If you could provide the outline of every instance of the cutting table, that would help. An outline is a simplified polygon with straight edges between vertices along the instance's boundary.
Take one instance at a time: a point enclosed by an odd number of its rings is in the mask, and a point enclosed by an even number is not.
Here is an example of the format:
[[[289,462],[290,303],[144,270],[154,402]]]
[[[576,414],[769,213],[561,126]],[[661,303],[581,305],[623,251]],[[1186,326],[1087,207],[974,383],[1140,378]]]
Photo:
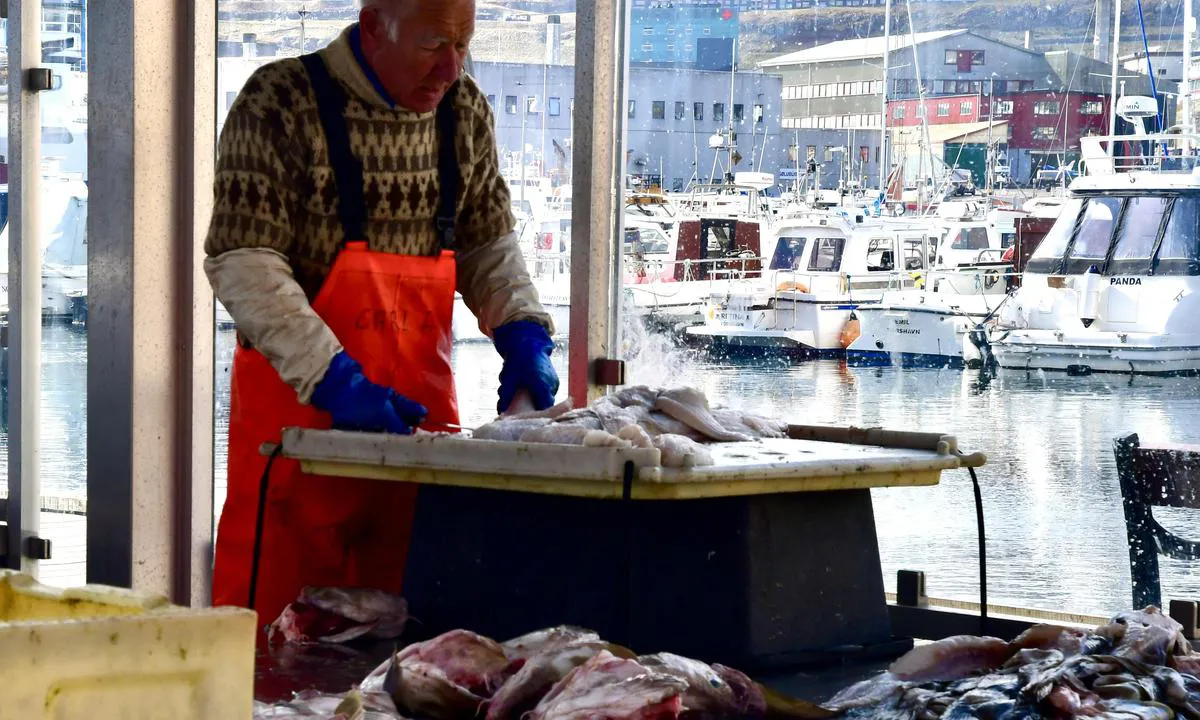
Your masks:
[[[300,462],[305,472],[421,485],[403,591],[423,637],[463,626],[491,637],[511,637],[538,628],[562,623],[585,626],[641,652],[667,651],[747,668],[767,668],[845,657],[866,658],[900,654],[912,643],[891,636],[869,488],[935,485],[943,471],[984,464],[983,455],[960,453],[953,436],[872,429],[792,425],[787,438],[711,445],[714,465],[682,469],[662,467],[658,450],[587,447],[478,440],[447,434],[403,436],[287,428],[279,452]]]

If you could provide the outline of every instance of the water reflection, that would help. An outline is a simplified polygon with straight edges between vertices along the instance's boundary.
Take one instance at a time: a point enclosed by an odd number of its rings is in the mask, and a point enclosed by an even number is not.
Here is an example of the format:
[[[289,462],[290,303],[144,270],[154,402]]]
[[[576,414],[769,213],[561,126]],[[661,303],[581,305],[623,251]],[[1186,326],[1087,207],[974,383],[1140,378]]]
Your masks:
[[[1200,399],[1195,379],[1105,376],[1076,377],[1006,371],[982,386],[972,372],[886,368],[850,368],[836,361],[767,365],[709,358],[676,349],[663,337],[633,335],[625,342],[631,382],[655,384],[687,383],[703,389],[712,400],[802,423],[881,426],[954,433],[964,449],[986,451],[990,462],[980,470],[987,522],[990,598],[997,603],[1107,614],[1130,604],[1130,582],[1121,498],[1111,446],[1113,437],[1136,430],[1145,442],[1200,442]],[[926,571],[930,595],[970,600],[977,597],[976,533],[972,492],[967,473],[945,473],[939,487],[873,490],[885,581],[891,588],[898,568]],[[45,327],[43,398],[43,485],[45,494],[83,494],[86,462],[86,367],[84,334],[59,326]],[[493,417],[500,358],[489,344],[459,344],[454,356],[463,424],[472,427]],[[218,335],[216,465],[218,507],[223,500],[225,440],[232,333]],[[1200,597],[1200,565],[1161,559],[1164,597]],[[1187,535],[1195,525],[1187,511],[1167,514],[1167,525]],[[564,355],[556,352],[559,371],[565,379]],[[0,435],[0,450],[7,446],[7,435]]]

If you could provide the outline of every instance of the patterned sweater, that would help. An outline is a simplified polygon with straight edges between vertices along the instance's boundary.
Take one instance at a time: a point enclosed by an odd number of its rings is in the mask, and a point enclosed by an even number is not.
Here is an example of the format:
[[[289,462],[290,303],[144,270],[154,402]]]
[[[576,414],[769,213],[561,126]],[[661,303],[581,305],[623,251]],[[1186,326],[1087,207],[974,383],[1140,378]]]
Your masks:
[[[230,251],[261,250],[284,257],[296,282],[311,303],[331,267],[344,233],[337,217],[338,197],[313,91],[303,64],[294,57],[265,64],[250,77],[234,102],[221,133],[215,179],[215,205],[205,247],[213,287],[247,338],[258,347],[275,335],[266,303],[255,301],[250,285],[261,268],[229,268],[235,257],[244,266],[245,251],[226,257]],[[346,116],[352,152],[362,160],[368,215],[366,238],[372,250],[409,254],[433,254],[439,250],[433,221],[438,204],[437,159],[438,139],[434,112],[418,113],[390,105],[363,71],[352,46],[356,26],[351,26],[320,53],[331,73],[348,94]],[[458,257],[458,289],[486,332],[506,322],[525,318],[553,328],[537,297],[515,239],[508,187],[500,174],[490,106],[474,79],[464,74],[455,92],[456,146],[462,179],[457,200],[456,250]],[[315,368],[289,373],[280,367],[296,349],[259,347],[304,398],[329,362],[327,357]]]

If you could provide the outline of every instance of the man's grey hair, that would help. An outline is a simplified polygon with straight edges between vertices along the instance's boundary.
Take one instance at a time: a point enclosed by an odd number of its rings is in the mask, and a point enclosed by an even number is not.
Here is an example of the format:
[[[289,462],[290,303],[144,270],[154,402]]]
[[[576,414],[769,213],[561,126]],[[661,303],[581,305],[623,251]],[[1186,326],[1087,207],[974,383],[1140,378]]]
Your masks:
[[[359,4],[362,9],[377,8],[386,12],[381,13],[381,18],[384,23],[389,39],[393,42],[397,42],[399,38],[399,29],[400,21],[407,17],[417,6],[420,0],[359,0]]]

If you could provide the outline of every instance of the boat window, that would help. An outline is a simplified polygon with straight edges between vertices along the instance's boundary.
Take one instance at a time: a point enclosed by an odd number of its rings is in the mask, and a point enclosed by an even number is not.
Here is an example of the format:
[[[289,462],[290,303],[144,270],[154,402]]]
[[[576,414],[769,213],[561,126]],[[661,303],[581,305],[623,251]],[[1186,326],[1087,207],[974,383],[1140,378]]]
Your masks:
[[[791,270],[796,269],[796,264],[802,257],[807,239],[803,237],[780,237],[778,241],[770,263],[770,270]]]
[[[1200,275],[1200,197],[1180,197],[1174,202],[1154,267],[1154,274]]]
[[[891,238],[875,238],[870,240],[867,256],[867,271],[891,271],[895,269],[894,246]]]
[[[1148,261],[1152,256],[1163,218],[1170,202],[1170,198],[1160,197],[1138,197],[1129,199],[1113,253],[1112,261],[1145,260],[1145,270],[1149,269]],[[1133,271],[1137,268],[1120,268],[1124,272]]]
[[[987,249],[989,246],[987,232],[986,228],[980,227],[972,227],[970,228],[961,228],[951,245],[951,249],[956,250],[972,250]]]
[[[925,267],[923,248],[924,241],[920,238],[906,238],[904,241],[904,270],[919,270]]]
[[[1064,270],[1068,274],[1084,273],[1092,264],[1101,264],[1107,255],[1113,232],[1115,221],[1119,213],[1122,201],[1120,198],[1101,197],[1088,199],[1083,211]]]
[[[1084,203],[1083,199],[1070,199],[1065,203],[1060,215],[1033,253],[1026,266],[1027,271],[1038,273],[1060,273],[1062,269],[1062,260],[1066,252],[1077,221]]]
[[[811,271],[822,271],[833,272],[839,270],[845,238],[839,237],[831,237],[827,238],[817,238],[815,242],[808,268]]]

